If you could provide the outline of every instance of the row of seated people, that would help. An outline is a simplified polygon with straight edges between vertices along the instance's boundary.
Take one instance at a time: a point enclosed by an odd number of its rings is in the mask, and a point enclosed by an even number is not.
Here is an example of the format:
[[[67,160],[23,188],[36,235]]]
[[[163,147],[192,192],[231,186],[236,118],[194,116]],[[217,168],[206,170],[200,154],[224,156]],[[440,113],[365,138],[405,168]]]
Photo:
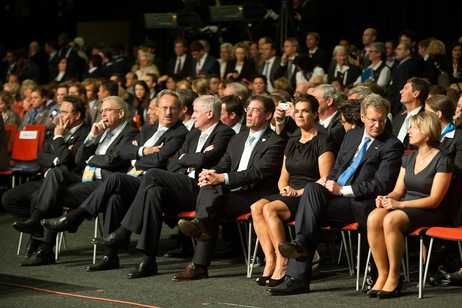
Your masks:
[[[257,235],[262,238],[267,263],[262,277],[257,282],[264,285],[271,278],[269,292],[277,294],[289,294],[309,291],[311,259],[316,246],[320,225],[344,225],[357,221],[362,231],[366,231],[367,217],[374,207],[376,198],[391,192],[398,181],[404,145],[386,125],[390,111],[390,103],[379,95],[369,94],[361,101],[348,101],[340,107],[340,95],[334,86],[322,85],[313,89],[313,95],[299,93],[292,107],[287,108],[270,96],[252,96],[248,101],[238,134],[220,121],[227,123],[226,116],[231,116],[216,96],[200,96],[193,102],[194,129],[189,132],[179,119],[182,107],[177,93],[167,90],[161,92],[151,107],[157,106],[158,122],[144,127],[140,132],[126,124],[123,100],[114,96],[104,99],[102,107],[102,121],[93,124],[90,133],[81,135],[82,145],[68,148],[75,151],[76,173],[64,166],[50,169],[42,180],[24,184],[5,193],[2,199],[3,206],[18,219],[13,225],[17,230],[32,234],[23,266],[53,263],[54,232],[67,230],[75,232],[84,219],[95,217],[100,212],[105,213],[103,237],[94,239],[94,243],[106,247],[103,260],[86,268],[90,271],[119,268],[117,249],[128,245],[131,233],[141,234],[136,247],[143,253],[143,259],[134,271],[128,274],[129,279],[157,274],[156,257],[163,213],[175,214],[187,210],[196,210],[195,220],[180,220],[178,226],[184,234],[196,238],[198,242],[193,259],[183,272],[173,276],[174,280],[188,280],[208,277],[207,268],[211,263],[220,218],[234,218],[251,210],[254,218]],[[452,160],[460,171],[461,134],[440,110],[446,109],[435,103],[434,111],[439,117],[433,130],[440,139],[442,125],[446,131],[441,148],[450,157],[446,173],[452,173]],[[262,219],[265,211],[270,212],[271,204],[275,205],[280,223],[295,218],[297,237],[294,243],[275,242],[267,235],[274,232]],[[428,92],[425,82],[417,82],[413,79],[408,81],[415,96],[425,100]],[[440,151],[431,142],[418,157],[424,166]],[[243,98],[246,87],[238,83],[226,87],[237,97]],[[410,145],[421,147],[429,133],[420,128],[424,138],[411,138]],[[63,204],[76,209],[59,218]],[[450,100],[435,96],[432,100],[449,102],[452,107],[451,119],[456,109]],[[336,111],[322,122],[317,119],[332,108]],[[65,142],[58,130],[53,142]],[[282,257],[299,259],[288,264]],[[71,117],[81,116],[82,112],[70,112]],[[296,129],[289,129],[289,123],[295,124]],[[390,286],[377,285],[387,291]],[[446,191],[441,188],[440,193],[444,196]],[[82,182],[81,169],[85,169]],[[270,124],[274,114],[275,122]]]

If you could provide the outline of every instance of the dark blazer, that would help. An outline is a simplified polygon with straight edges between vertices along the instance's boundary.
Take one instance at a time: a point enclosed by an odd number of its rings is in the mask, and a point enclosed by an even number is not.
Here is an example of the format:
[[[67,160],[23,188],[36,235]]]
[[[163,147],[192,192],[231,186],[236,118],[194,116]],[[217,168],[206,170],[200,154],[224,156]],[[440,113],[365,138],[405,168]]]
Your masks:
[[[353,83],[357,80],[358,76],[360,76],[362,72],[361,68],[355,65],[348,63],[349,68],[347,72],[346,79],[343,80],[343,85],[348,88],[349,88],[353,87]],[[336,61],[333,61],[329,68],[327,72],[328,80],[329,83],[333,82],[331,81],[337,76],[334,76],[337,63]]]
[[[98,67],[90,73],[89,70],[88,66],[85,71],[82,74],[82,81],[83,79],[92,78],[100,78],[104,77],[104,74],[101,68]]]
[[[166,169],[168,160],[182,145],[188,132],[189,132],[179,119],[175,124],[168,129],[159,139],[154,146],[157,146],[163,143],[163,147],[158,151],[141,157],[137,154],[141,146],[156,133],[160,124],[156,123],[142,127],[142,129],[133,140],[137,142],[138,146],[133,145],[131,141],[121,149],[120,154],[121,158],[125,160],[136,160],[135,167],[141,170],[146,170],[150,168],[157,168]]]
[[[209,54],[208,54],[201,69],[201,73],[214,74],[215,74],[220,77],[220,67],[219,63],[216,58]],[[194,76],[196,76],[196,72],[197,60],[193,59]]]
[[[187,54],[186,58],[185,63],[182,64],[182,70],[180,74],[179,73],[180,78],[192,77],[195,76],[195,66],[193,62],[194,61],[196,61],[190,56],[192,55]],[[172,75],[177,75],[176,69],[177,61],[177,57],[175,56],[171,58],[170,58],[167,65],[167,74],[171,76]]]
[[[405,111],[395,117],[393,123],[393,134],[397,137],[407,115],[407,111]],[[403,142],[404,146],[404,150],[417,150],[417,147],[410,144],[409,141],[409,137],[407,133]],[[425,108],[423,106],[418,113],[425,112]]]
[[[456,128],[454,138],[444,138],[439,148],[441,152],[442,152],[450,157],[454,164],[455,173],[462,175],[462,129]]]
[[[7,125],[19,125],[21,121],[21,119],[18,114],[18,113],[13,110],[9,109],[11,110],[7,110],[6,117],[4,120],[4,124]]]
[[[411,58],[400,65],[399,63],[393,71],[390,84],[387,90],[387,98],[391,105],[391,113],[395,116],[400,113],[403,107],[400,101],[400,92],[403,88],[409,78],[413,77],[418,75],[418,69],[417,64],[415,60]]]
[[[361,160],[354,174],[347,185],[351,185],[354,194],[356,199],[368,199],[389,193],[394,188],[401,164],[401,158],[403,154],[403,145],[391,132],[385,131],[374,140]],[[328,176],[329,179],[336,181],[339,177],[349,166],[362,140],[365,128],[359,129],[350,130],[346,133],[338,154],[335,163]]]
[[[283,159],[283,154],[286,143],[284,139],[277,134],[268,126],[252,152],[247,170],[237,171],[239,164],[249,133],[248,131],[237,134],[230,141],[224,156],[216,166],[211,167],[219,173],[228,173],[230,189],[242,187],[242,190],[249,189],[263,196],[273,193],[277,190],[277,182],[279,178]]]
[[[273,86],[274,80],[276,80],[278,77],[278,72],[280,65],[280,61],[281,61],[279,56],[275,56],[275,59],[269,73],[270,77],[268,81],[269,84],[270,82]],[[259,73],[264,75],[265,66],[266,62],[264,60],[263,63],[258,66],[258,71]]]
[[[69,171],[72,171],[77,167],[75,161],[76,153],[86,138],[90,130],[90,128],[84,122],[71,136],[66,143],[63,138],[59,138],[53,139],[53,137],[48,138],[44,145],[43,149],[39,152],[37,160],[39,165],[43,168],[50,168],[55,167],[53,160],[57,157],[59,161],[58,167],[63,168]],[[78,173],[83,170],[75,170]],[[73,148],[69,149],[70,145]]]
[[[318,123],[315,124],[316,129],[320,132],[329,135],[335,148],[339,149],[341,144],[342,144],[345,133],[345,129],[341,123],[341,113],[339,112],[338,111],[330,123],[327,128],[326,128]]]
[[[250,81],[251,80],[253,76],[257,74],[257,70],[255,68],[255,64],[253,60],[245,60],[238,79],[244,78]],[[226,67],[224,79],[230,73],[236,72],[235,71],[236,60],[235,59],[231,59],[227,62]]]
[[[201,133],[200,129],[193,129],[187,134],[186,139],[179,151],[169,160],[167,170],[173,172],[186,175],[189,173],[187,171],[190,166],[196,170],[195,174],[197,178],[203,168],[210,168],[218,163],[223,155],[231,138],[235,135],[235,131],[220,121],[207,139],[200,152],[196,153],[196,149]],[[204,151],[209,145],[213,145],[213,150],[205,152]]]
[[[285,66],[281,66],[283,65],[279,64],[278,70],[276,74],[276,79],[281,77],[285,77],[287,78],[295,90],[296,86],[296,74],[298,71],[297,64],[299,57],[299,55],[298,55],[294,57],[293,64],[295,67],[295,68],[291,77],[290,80],[289,80],[288,75],[288,61]]]
[[[318,66],[321,67],[326,71],[328,70],[330,62],[330,58],[331,58],[327,52],[323,49],[318,47],[318,48],[311,58],[314,66]]]
[[[78,150],[75,158],[77,166],[81,168],[87,166],[87,159],[88,161],[88,166],[100,168],[103,181],[110,176],[112,172],[127,172],[130,162],[121,158],[120,153],[120,149],[130,144],[132,139],[140,132],[128,123],[121,132],[108,148],[105,155],[94,155],[99,144],[99,142],[103,134],[98,136],[93,144],[88,146],[81,145]]]

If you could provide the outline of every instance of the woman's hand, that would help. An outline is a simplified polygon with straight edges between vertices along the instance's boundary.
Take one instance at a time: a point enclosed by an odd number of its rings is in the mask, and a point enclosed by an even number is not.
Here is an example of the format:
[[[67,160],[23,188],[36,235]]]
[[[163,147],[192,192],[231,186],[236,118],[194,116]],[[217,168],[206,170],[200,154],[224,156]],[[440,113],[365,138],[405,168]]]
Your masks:
[[[384,198],[382,201],[382,207],[388,211],[396,209],[402,208],[402,203],[393,199],[388,197],[384,197]]]
[[[289,186],[285,186],[280,192],[280,195],[283,196],[294,197],[298,196],[298,192]]]

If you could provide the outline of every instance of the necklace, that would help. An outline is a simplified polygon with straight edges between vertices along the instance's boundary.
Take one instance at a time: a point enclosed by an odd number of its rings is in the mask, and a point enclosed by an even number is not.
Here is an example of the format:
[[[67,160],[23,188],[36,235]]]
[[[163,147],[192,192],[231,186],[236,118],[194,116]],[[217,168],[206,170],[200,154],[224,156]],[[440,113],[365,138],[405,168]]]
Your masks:
[[[424,163],[423,160],[426,156],[430,154],[435,148],[432,148],[430,151],[423,156],[421,157],[420,164],[423,164]]]

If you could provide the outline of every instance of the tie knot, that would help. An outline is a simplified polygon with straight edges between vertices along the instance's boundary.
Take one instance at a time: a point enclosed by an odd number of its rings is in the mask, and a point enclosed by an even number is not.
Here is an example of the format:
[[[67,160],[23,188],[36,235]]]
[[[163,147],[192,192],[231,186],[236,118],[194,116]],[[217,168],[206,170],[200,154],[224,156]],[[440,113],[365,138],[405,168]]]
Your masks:
[[[365,143],[367,143],[372,139],[366,136],[364,140],[365,140]]]

